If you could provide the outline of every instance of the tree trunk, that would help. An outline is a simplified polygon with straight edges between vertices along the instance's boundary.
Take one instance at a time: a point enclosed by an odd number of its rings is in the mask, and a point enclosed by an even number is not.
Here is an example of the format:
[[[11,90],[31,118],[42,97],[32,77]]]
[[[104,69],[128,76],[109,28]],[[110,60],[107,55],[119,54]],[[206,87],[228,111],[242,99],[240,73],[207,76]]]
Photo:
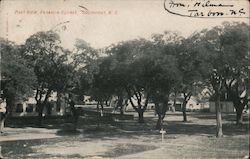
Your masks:
[[[61,105],[62,101],[62,94],[58,92],[57,95],[56,106],[56,110],[57,112],[61,112],[61,107],[62,103]]]
[[[49,97],[52,90],[49,89],[47,92],[43,102],[41,102],[41,97],[39,100],[38,105],[37,103],[38,109],[38,125],[41,126],[42,125],[43,113],[44,108],[47,103]]]
[[[77,130],[78,116],[78,112],[75,107],[75,103],[72,99],[69,104],[70,104],[70,106],[72,114],[74,121],[73,120],[74,124],[73,131],[76,131]]]
[[[117,107],[121,108],[120,109],[120,114],[123,115],[124,114],[123,109],[123,98],[119,96],[118,98]]]
[[[135,111],[138,113],[138,122],[140,123],[144,123],[144,119],[143,114],[145,110],[146,109],[141,108],[141,106],[138,106],[138,108],[135,106],[131,98],[131,94],[130,96],[129,92],[128,90],[129,100],[130,102]]]
[[[101,106],[101,111],[100,112],[102,118],[104,111],[103,102],[102,100],[100,104]]]
[[[0,133],[3,133],[4,125],[5,121],[5,117],[4,113],[0,113]]]
[[[183,122],[187,122],[186,108],[186,106],[187,102],[184,100],[186,99],[184,99],[182,107],[183,118]]]
[[[10,97],[9,97],[7,98],[6,99],[6,107],[7,115],[11,117],[13,112],[13,107],[15,99]]]
[[[242,114],[245,106],[248,106],[248,97],[246,93],[244,97],[242,97],[240,96],[241,92],[240,94],[239,89],[238,79],[234,86],[232,83],[236,80],[232,80],[228,85],[226,82],[224,83],[228,94],[230,99],[230,101],[231,99],[234,105],[235,110],[236,108],[236,123],[237,125],[242,124]]]
[[[157,124],[156,125],[156,129],[160,130],[161,129],[163,128],[163,120],[165,117],[166,112],[168,107],[166,106],[168,106],[168,102],[164,103],[160,103],[160,105],[156,100],[155,105],[155,110],[158,116]]]
[[[105,99],[105,104],[106,106],[110,106],[107,99],[106,101]]]
[[[158,114],[158,118],[156,128],[157,130],[161,130],[163,125],[163,119],[161,115],[162,114]]]
[[[37,122],[38,126],[41,126],[42,124],[43,113],[44,105],[40,103],[38,105],[37,103],[38,113],[38,121]]]
[[[176,107],[176,103],[177,93],[175,91],[174,96],[174,102],[171,108],[171,111],[174,112],[175,112]]]
[[[187,93],[183,92],[184,98],[182,106],[183,120],[183,122],[187,122],[186,107],[187,104],[191,97],[191,92]]]
[[[216,131],[216,137],[218,138],[223,136],[222,125],[222,117],[221,112],[220,99],[220,95],[216,93],[216,104],[215,102],[216,106],[216,124],[217,122]]]
[[[238,125],[242,124],[243,116],[242,117],[243,109],[241,108],[237,108],[236,111],[236,124]]]
[[[140,109],[138,111],[138,122],[140,123],[144,123],[144,117],[143,114],[144,116],[144,111]]]

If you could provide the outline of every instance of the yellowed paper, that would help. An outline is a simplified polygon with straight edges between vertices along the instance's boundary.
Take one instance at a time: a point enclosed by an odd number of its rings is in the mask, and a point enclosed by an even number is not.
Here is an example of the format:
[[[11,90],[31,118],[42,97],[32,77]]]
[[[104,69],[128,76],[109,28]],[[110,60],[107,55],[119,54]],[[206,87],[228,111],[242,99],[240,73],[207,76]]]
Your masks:
[[[188,36],[195,31],[198,31],[205,28],[209,28],[220,24],[224,21],[236,21],[249,22],[249,1],[245,0],[228,1],[224,0],[205,1],[203,0],[155,0],[157,1],[149,0],[127,0],[120,1],[110,0],[56,0],[52,1],[46,0],[41,1],[37,0],[1,0],[1,16],[0,36],[19,43],[24,43],[29,36],[39,31],[47,31],[52,29],[60,34],[64,46],[68,48],[72,48],[76,38],[81,38],[88,42],[94,47],[101,48],[117,42],[140,37],[145,38],[149,37],[154,33],[159,33],[167,30],[180,32],[184,36]],[[228,5],[226,6],[219,6],[221,5]]]

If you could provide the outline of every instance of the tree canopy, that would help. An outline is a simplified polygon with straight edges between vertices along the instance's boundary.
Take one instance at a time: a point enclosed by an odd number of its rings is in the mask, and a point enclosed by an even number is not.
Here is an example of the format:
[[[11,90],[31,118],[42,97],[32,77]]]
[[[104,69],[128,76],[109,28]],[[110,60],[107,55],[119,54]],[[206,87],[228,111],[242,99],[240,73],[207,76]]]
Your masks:
[[[3,94],[2,98],[6,98],[7,106],[7,110],[11,113],[13,103],[15,100],[24,99],[28,97],[33,94],[32,89],[35,87],[33,87],[36,82],[36,76],[31,66],[30,68],[27,61],[22,55],[22,48],[19,46],[15,44],[4,39],[0,39],[1,65],[1,90]]]
[[[197,32],[186,38],[182,37],[179,33],[166,31],[161,34],[154,34],[148,39],[141,38],[120,42],[103,49],[96,49],[83,40],[77,39],[75,43],[75,48],[71,51],[66,49],[61,46],[60,38],[58,34],[51,31],[35,33],[26,40],[25,44],[19,46],[1,39],[1,50],[2,56],[1,73],[3,78],[1,81],[6,98],[8,93],[16,97],[28,94],[32,89],[36,90],[36,99],[40,116],[47,101],[52,92],[70,93],[78,95],[80,101],[82,96],[88,94],[102,106],[107,101],[116,96],[119,100],[119,106],[123,107],[123,101],[129,101],[130,104],[138,114],[139,118],[139,122],[144,122],[143,115],[147,108],[149,102],[154,103],[158,117],[157,128],[161,128],[168,107],[168,103],[171,93],[179,94],[183,95],[183,118],[186,122],[186,105],[191,96],[195,94],[198,86],[200,90],[204,86],[213,88],[217,106],[217,114],[218,136],[222,135],[221,115],[219,110],[220,100],[220,96],[227,93],[228,97],[233,103],[237,113],[237,124],[240,120],[242,112],[248,101],[247,81],[249,80],[248,68],[249,54],[249,38],[247,34],[249,31],[249,24],[235,22],[231,23],[226,22],[219,26]]]

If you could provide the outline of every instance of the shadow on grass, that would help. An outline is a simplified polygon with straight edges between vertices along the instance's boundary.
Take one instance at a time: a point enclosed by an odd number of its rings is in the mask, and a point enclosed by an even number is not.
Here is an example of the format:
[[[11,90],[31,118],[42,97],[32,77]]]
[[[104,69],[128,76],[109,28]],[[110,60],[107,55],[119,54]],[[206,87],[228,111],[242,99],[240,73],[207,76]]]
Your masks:
[[[82,134],[87,135],[92,138],[104,138],[111,135],[114,137],[128,137],[132,138],[139,134],[144,135],[159,135],[159,131],[155,129],[157,117],[153,116],[149,117],[145,116],[145,123],[138,123],[136,119],[132,120],[115,120],[117,121],[109,120],[104,120],[101,118],[97,119],[92,117],[93,118],[80,117],[78,123],[78,131],[74,131],[69,127],[72,127],[72,122],[70,123],[71,119],[69,117],[65,118],[58,118],[61,120],[52,121],[54,120],[44,120],[42,128],[51,129],[58,129],[57,135],[62,136],[78,136]],[[191,117],[200,120],[199,124],[191,121],[187,122],[177,121],[168,121],[164,123],[164,127],[167,131],[168,134],[179,135],[183,134],[186,135],[197,135],[201,134],[210,135],[214,135],[216,131],[215,113],[202,113],[194,112],[187,115]],[[242,125],[236,125],[232,123],[223,123],[223,131],[225,135],[243,135],[249,132],[249,127],[247,121]],[[24,124],[15,125],[15,124],[9,126],[14,128],[18,127],[19,128],[32,127],[37,128],[38,126],[34,124]],[[223,114],[223,121],[228,120],[232,121],[236,114]],[[214,119],[214,125],[202,125],[202,122],[206,123],[206,119]],[[183,115],[179,113],[180,114],[171,113],[173,114],[167,114],[166,118],[169,116]]]
[[[214,113],[192,113],[188,115],[190,115],[190,116],[200,119],[216,119],[216,114]],[[236,113],[222,113],[222,120],[229,121],[236,121]],[[243,121],[248,122],[246,121],[250,121],[250,117],[249,114],[243,113]]]
[[[74,119],[72,116],[66,115],[68,116],[47,116],[43,117],[41,126],[38,123],[38,117],[36,116],[25,116],[11,117],[7,117],[6,122],[5,120],[5,124],[7,127],[18,128],[30,127],[39,128],[43,128],[54,129],[59,128],[65,123],[71,123],[75,120]]]
[[[216,122],[215,120],[213,125],[207,125],[197,124],[194,122],[190,121],[186,122],[178,121],[166,121],[168,122],[164,122],[164,127],[167,131],[167,134],[176,135],[205,135],[212,136],[210,135],[215,135],[216,131]],[[112,124],[118,131],[122,132],[126,135],[130,134],[132,136],[137,134],[150,135],[159,135],[159,131],[156,131],[155,127],[156,123],[156,119],[153,117],[145,117],[145,119],[146,123],[138,123],[135,121],[129,121],[123,122],[125,121],[116,122]],[[237,125],[233,123],[223,123],[223,131],[224,135],[234,136],[235,135],[244,135],[248,133],[249,131],[249,127],[248,122],[243,122],[245,123],[241,125]],[[206,120],[203,121],[206,122]]]
[[[198,135],[202,134],[213,135],[216,133],[216,125],[205,125],[189,124],[185,124],[181,123],[171,122],[166,126],[168,135],[169,134],[175,134]],[[249,124],[244,124],[240,126],[238,126],[234,124],[223,124],[223,131],[224,135],[228,135],[232,136],[233,135],[243,135],[247,134],[249,130],[248,125]]]

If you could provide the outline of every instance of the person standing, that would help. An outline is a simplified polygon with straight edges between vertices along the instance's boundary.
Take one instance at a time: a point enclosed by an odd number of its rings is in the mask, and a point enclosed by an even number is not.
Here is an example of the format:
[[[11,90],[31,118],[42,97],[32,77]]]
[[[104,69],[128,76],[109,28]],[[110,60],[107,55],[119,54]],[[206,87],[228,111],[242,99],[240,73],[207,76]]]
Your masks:
[[[0,133],[3,133],[5,119],[6,113],[6,102],[2,99],[0,99]]]

